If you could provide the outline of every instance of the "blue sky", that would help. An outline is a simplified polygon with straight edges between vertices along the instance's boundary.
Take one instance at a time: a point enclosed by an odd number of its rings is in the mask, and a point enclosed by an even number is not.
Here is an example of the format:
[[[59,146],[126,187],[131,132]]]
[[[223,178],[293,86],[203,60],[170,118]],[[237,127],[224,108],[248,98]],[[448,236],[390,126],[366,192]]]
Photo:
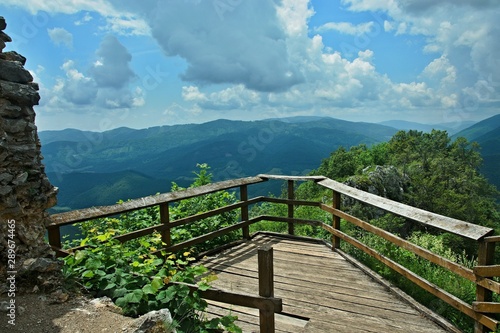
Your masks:
[[[7,21],[6,33],[13,38],[4,51],[15,50],[28,58],[26,66],[40,86],[41,103],[36,108],[38,130],[73,128],[102,131],[121,126],[136,128],[185,123],[198,123],[222,118],[248,120],[304,115],[327,116],[354,121],[378,122],[395,119],[431,123],[478,121],[500,113],[500,27],[496,22],[500,14],[500,2],[493,0],[391,0],[385,1],[367,0],[94,0],[2,0],[0,13]]]

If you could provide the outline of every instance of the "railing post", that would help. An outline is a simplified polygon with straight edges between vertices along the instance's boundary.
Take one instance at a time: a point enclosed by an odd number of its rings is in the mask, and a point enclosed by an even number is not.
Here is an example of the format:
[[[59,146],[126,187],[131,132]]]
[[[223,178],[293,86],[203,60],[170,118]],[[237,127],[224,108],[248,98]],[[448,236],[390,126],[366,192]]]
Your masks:
[[[59,225],[58,225],[47,227],[49,244],[53,247],[59,249],[62,247],[61,242],[60,228]]]
[[[247,185],[243,185],[241,186],[240,187],[240,199],[243,203],[244,202],[248,200],[248,189]],[[249,218],[248,205],[246,205],[241,207],[241,220],[246,222]],[[250,237],[249,226],[244,226],[242,229],[242,235],[243,239],[250,239]]]
[[[288,180],[288,199],[293,201],[294,197],[294,181],[292,180]],[[294,218],[294,205],[292,204],[288,204],[288,218]],[[294,224],[290,221],[288,224],[288,232],[290,235],[294,235]]]
[[[258,249],[258,266],[259,288],[259,295],[263,297],[274,297],[274,282],[273,259],[273,251],[272,247],[263,247]],[[275,333],[275,323],[274,310],[259,310],[260,329],[260,333]]]
[[[332,207],[336,209],[340,209],[340,206],[341,196],[339,192],[333,191],[333,198]],[[336,216],[337,215],[332,214],[332,227],[337,230],[341,229],[340,228],[340,217]],[[340,248],[340,238],[336,237],[337,236],[332,235],[332,245],[333,249]]]
[[[478,258],[478,265],[481,266],[491,265],[494,263],[494,259],[495,243],[491,242],[479,241]],[[476,284],[476,302],[492,302],[492,292],[489,290]],[[476,321],[474,327],[474,333],[484,333],[491,331],[483,325]]]
[[[169,204],[170,203],[166,202],[160,204],[160,221],[163,226],[164,224],[164,228],[161,234],[162,238],[162,242],[166,244],[167,248],[168,247],[172,245],[171,236],[171,231],[169,223],[170,223],[169,210]]]

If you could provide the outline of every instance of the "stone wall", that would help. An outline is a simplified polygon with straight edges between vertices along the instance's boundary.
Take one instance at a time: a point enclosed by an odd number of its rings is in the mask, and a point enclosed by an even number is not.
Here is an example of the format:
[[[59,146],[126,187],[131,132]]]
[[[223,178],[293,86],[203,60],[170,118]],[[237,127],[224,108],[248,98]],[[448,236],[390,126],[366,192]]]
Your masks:
[[[0,16],[0,236],[0,276],[14,270],[20,279],[25,275],[44,273],[58,269],[53,258],[53,252],[44,240],[45,232],[45,226],[49,221],[49,216],[46,210],[56,204],[56,197],[57,189],[52,186],[45,174],[35,120],[35,114],[33,106],[38,104],[40,97],[37,91],[39,86],[33,82],[33,76],[23,67],[26,61],[24,57],[14,51],[4,52],[5,42],[11,42],[10,37],[2,31],[6,29],[5,19]],[[8,240],[15,241],[15,268],[8,264],[8,250],[14,246]]]

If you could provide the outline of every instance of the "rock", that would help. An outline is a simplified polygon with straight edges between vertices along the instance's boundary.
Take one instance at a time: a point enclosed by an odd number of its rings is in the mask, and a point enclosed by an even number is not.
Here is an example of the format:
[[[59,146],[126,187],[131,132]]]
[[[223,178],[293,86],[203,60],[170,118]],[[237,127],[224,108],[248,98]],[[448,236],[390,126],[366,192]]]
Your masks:
[[[6,23],[5,18],[2,16],[0,16],[0,30],[5,30],[7,26]]]
[[[2,80],[19,83],[25,84],[33,81],[33,78],[29,71],[25,70],[20,62],[4,60],[0,60],[0,79]]]
[[[28,178],[29,175],[28,172],[25,171],[18,175],[13,182],[14,185],[20,185],[26,182]]]
[[[7,301],[1,301],[0,304],[0,312],[8,312],[9,302]]]
[[[54,303],[62,303],[66,302],[69,298],[69,295],[61,290],[59,289],[58,289],[52,293],[50,295]]]
[[[124,330],[127,333],[174,333],[177,331],[172,327],[172,318],[169,309],[160,309],[162,310],[154,311],[150,312],[136,319],[130,327]]]
[[[22,275],[33,272],[40,273],[50,272],[59,270],[61,266],[60,262],[54,259],[48,258],[29,258],[24,261],[19,271],[19,274]]]
[[[90,303],[96,307],[97,308],[104,308],[109,311],[119,314],[122,314],[122,309],[114,304],[112,300],[108,297],[101,297],[103,298],[99,298],[91,300]]]
[[[11,188],[13,187],[7,186],[1,186],[0,189],[0,196],[4,197],[5,196],[11,193],[13,189]]]
[[[28,106],[38,105],[40,98],[38,92],[29,85],[5,81],[0,79],[0,96],[20,106]]]
[[[16,61],[20,63],[24,66],[26,62],[26,58],[20,54],[14,51],[9,51],[1,54],[3,59],[5,60]]]
[[[0,184],[6,184],[10,182],[14,178],[11,174],[7,173],[1,173],[0,176]]]
[[[4,41],[5,42],[12,42],[12,41],[11,37],[6,34],[2,31],[0,31],[0,40]]]

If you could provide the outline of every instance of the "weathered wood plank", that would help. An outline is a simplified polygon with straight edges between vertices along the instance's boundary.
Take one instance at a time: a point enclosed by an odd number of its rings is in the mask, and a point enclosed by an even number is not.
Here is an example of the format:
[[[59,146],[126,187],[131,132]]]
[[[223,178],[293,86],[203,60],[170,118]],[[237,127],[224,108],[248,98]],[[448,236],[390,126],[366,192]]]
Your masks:
[[[462,236],[474,240],[478,240],[493,233],[493,229],[481,226],[433,213],[413,207],[385,198],[357,189],[330,179],[326,179],[318,182],[318,184],[325,187],[341,193],[355,199],[403,217],[413,220],[422,224],[430,226]]]
[[[190,198],[233,188],[243,185],[259,183],[268,180],[260,177],[248,177],[232,180],[228,180],[187,189],[181,191],[159,194],[132,200],[119,204],[107,206],[102,206],[83,209],[52,215],[50,217],[52,221],[51,225],[65,225],[92,219],[107,217],[139,209],[150,207],[161,204]]]
[[[316,181],[314,182],[320,181],[326,179],[326,177],[322,176],[296,176],[276,175],[264,174],[260,174],[256,177],[259,177],[263,179],[285,180],[302,181]]]
[[[473,269],[473,273],[479,276],[484,277],[496,277],[500,276],[500,265],[490,265],[488,266],[475,266]]]
[[[484,313],[500,313],[500,303],[496,302],[473,302],[472,304],[472,308],[476,311]]]

